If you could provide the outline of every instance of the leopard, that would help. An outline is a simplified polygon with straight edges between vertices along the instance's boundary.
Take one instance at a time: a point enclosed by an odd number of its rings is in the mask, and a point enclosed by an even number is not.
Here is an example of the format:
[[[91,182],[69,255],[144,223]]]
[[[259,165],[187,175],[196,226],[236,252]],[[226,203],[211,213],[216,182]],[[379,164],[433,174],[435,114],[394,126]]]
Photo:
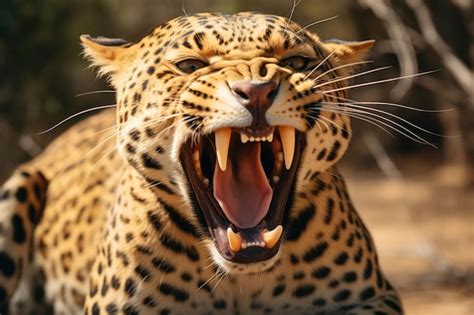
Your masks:
[[[352,77],[363,63],[374,41],[323,40],[315,33],[287,18],[270,14],[244,12],[235,14],[200,13],[178,17],[158,26],[137,42],[86,35],[80,37],[86,59],[115,91],[116,103],[75,124],[53,141],[39,156],[17,167],[0,190],[0,301],[2,314],[84,314],[88,315],[189,314],[336,314],[361,315],[404,314],[399,295],[382,271],[372,237],[352,204],[345,182],[336,165],[347,150],[352,136],[350,116],[345,109],[345,102]]]

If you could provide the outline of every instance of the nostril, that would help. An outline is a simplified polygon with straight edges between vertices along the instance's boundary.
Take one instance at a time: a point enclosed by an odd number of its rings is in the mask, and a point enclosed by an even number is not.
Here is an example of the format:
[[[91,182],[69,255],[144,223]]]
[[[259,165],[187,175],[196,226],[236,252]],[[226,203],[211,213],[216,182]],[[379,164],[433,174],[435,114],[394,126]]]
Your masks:
[[[268,97],[269,100],[272,101],[274,100],[278,92],[278,88],[273,89],[275,90],[270,91],[270,92],[267,97]]]
[[[245,100],[249,100],[250,99],[249,95],[242,91],[238,89],[235,89],[234,92],[243,99]]]
[[[268,71],[266,65],[264,65],[260,68],[259,72],[260,76],[265,77],[267,75]]]

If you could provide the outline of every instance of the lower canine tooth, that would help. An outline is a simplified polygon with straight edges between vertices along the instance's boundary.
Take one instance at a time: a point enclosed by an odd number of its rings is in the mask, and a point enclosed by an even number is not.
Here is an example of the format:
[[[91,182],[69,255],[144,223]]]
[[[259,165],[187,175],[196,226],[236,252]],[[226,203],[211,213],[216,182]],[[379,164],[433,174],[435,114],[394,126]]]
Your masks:
[[[239,234],[238,234],[234,232],[233,231],[231,227],[228,227],[227,231],[227,235],[230,249],[234,252],[239,252],[242,247],[243,247],[242,240]]]
[[[274,247],[277,243],[282,235],[283,229],[281,225],[278,225],[276,228],[271,231],[264,232],[262,233],[262,237],[265,243],[265,246],[270,249]]]

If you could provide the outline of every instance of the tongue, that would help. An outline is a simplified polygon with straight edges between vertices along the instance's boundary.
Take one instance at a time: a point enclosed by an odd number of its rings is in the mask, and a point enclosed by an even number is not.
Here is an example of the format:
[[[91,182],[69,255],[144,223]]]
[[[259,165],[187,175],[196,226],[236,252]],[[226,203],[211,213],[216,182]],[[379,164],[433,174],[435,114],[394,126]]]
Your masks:
[[[269,184],[260,160],[260,154],[261,148],[259,142],[232,145],[230,149],[234,149],[229,152],[229,158],[226,171],[221,170],[216,162],[213,181],[214,191],[214,196],[221,207],[228,220],[238,227],[244,229],[254,227],[264,218],[268,211],[272,197],[273,192]]]

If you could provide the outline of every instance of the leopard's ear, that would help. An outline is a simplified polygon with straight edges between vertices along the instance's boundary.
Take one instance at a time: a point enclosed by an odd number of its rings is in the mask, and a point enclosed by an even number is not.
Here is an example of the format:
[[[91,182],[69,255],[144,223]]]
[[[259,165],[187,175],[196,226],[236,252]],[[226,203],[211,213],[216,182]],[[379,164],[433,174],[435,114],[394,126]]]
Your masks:
[[[131,64],[136,54],[136,47],[132,44],[122,39],[112,39],[104,37],[100,37],[94,38],[89,35],[81,35],[80,37],[86,58],[90,60],[92,66],[96,66],[99,68],[98,73],[101,76],[106,75],[111,79],[113,86],[115,80],[119,74]]]
[[[371,47],[375,44],[375,40],[371,40],[352,42],[333,39],[331,40],[324,41],[324,45],[330,52],[334,51],[333,55],[339,65],[349,64],[359,62],[364,60]]]

